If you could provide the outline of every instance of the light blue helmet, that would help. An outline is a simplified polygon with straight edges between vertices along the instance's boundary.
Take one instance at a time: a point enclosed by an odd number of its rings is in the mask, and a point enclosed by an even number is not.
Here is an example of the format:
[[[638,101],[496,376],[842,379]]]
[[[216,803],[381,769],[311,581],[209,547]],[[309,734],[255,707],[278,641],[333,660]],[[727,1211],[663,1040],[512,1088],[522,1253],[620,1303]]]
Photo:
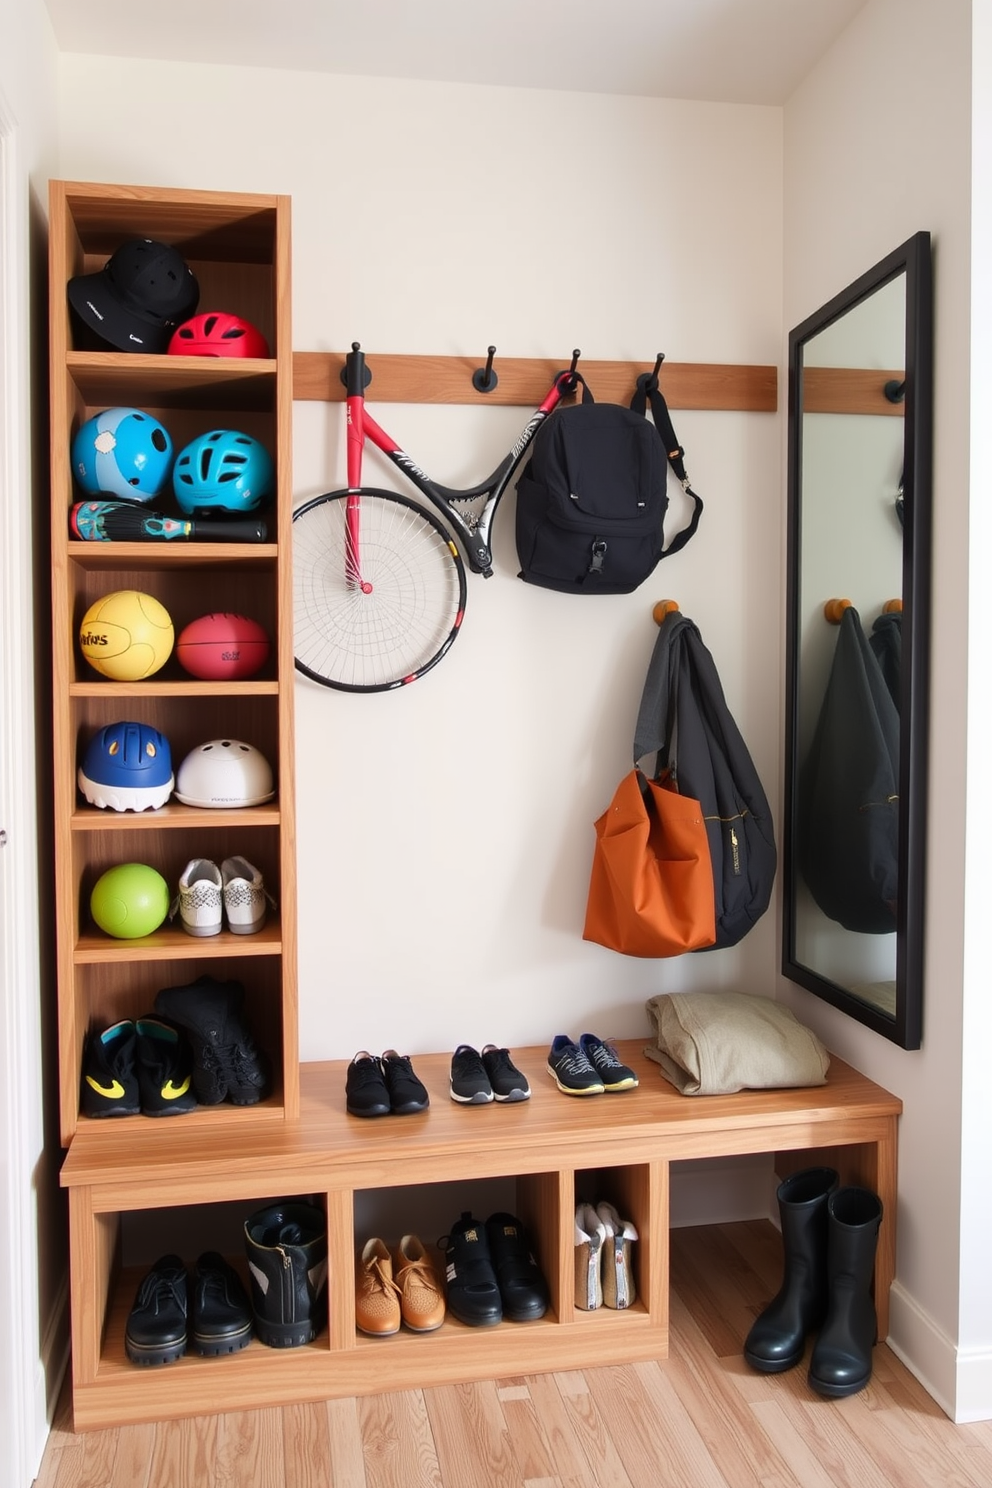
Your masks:
[[[74,476],[82,489],[88,494],[109,493],[125,500],[151,502],[165,486],[172,468],[174,451],[172,441],[166,429],[151,415],[135,408],[114,406],[87,420],[80,428],[72,442],[71,456]]]
[[[274,468],[272,460],[264,446],[249,435],[236,430],[220,429],[200,435],[184,448],[177,457],[173,472],[173,487],[178,504],[185,514],[204,516],[215,513],[242,513],[252,511],[273,496]]]

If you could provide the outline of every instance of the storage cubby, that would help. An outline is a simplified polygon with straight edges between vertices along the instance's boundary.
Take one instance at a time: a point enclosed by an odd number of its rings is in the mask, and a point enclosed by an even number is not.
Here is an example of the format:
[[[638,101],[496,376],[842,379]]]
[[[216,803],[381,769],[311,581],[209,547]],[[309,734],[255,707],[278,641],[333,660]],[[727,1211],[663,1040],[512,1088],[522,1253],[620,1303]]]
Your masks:
[[[87,1028],[150,1011],[155,989],[208,975],[243,982],[252,1034],[273,1063],[274,1091],[260,1106],[190,1113],[194,1125],[230,1121],[241,1130],[298,1114],[298,1079],[292,701],[291,471],[292,389],[289,201],[283,197],[52,182],[50,193],[51,510],[53,598],[53,719],[62,1138],[68,1146],[77,1128],[80,1066]],[[91,497],[73,480],[71,441],[85,419],[115,405],[139,408],[164,424],[177,454],[195,436],[215,428],[241,429],[264,444],[276,466],[274,497],[250,516],[266,521],[265,541],[79,541],[69,531],[70,508]],[[270,355],[249,359],[137,354],[116,350],[87,331],[68,304],[67,284],[74,275],[98,272],[125,240],[143,236],[173,245],[191,267],[201,289],[197,310],[237,312],[262,330]],[[214,738],[237,738],[260,750],[272,768],[277,795],[263,805],[220,810],[185,806],[174,798],[158,810],[119,813],[90,806],[76,786],[80,754],[100,727],[125,720],[147,723],[168,739],[175,774],[189,751]],[[77,641],[81,620],[96,599],[123,588],[154,595],[169,612],[176,637],[190,621],[210,612],[243,613],[263,625],[271,644],[268,660],[251,679],[208,683],[186,673],[174,653],[152,677],[127,683],[106,678],[88,664]],[[258,868],[278,906],[258,935],[191,938],[176,921],[139,940],[115,940],[92,924],[89,895],[100,873],[119,862],[145,862],[163,875],[173,897],[188,860],[242,855]],[[180,516],[170,480],[148,507]],[[111,1120],[86,1124],[96,1141]]]

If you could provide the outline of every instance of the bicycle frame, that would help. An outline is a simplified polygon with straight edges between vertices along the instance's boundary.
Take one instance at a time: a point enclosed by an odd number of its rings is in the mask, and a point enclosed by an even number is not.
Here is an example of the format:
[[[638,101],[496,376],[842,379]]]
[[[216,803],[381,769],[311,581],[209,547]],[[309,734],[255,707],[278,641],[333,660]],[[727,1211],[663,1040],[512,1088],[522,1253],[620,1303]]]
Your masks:
[[[363,451],[367,439],[394,463],[423,496],[427,498],[452,526],[471,571],[492,577],[491,528],[499,501],[541,425],[564,397],[575,391],[579,380],[573,371],[558,372],[546,397],[532,415],[512,448],[488,478],[473,488],[454,489],[433,481],[372,417],[365,403],[365,387],[368,381],[364,356],[357,341],[347,356],[343,377],[347,391],[347,477],[349,496],[347,507],[348,577],[367,593],[368,587],[361,575],[360,517]],[[486,498],[481,512],[473,522],[467,521],[452,503]]]

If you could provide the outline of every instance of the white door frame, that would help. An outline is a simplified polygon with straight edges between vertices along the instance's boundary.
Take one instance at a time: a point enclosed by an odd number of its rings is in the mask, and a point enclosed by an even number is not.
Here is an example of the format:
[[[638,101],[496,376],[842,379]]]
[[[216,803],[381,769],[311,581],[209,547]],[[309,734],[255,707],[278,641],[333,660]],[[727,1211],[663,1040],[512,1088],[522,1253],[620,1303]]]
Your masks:
[[[47,1433],[46,1345],[39,1316],[39,1258],[37,1164],[43,1148],[40,955],[38,921],[38,847],[34,792],[46,773],[37,770],[35,735],[33,588],[33,509],[31,455],[29,318],[29,181],[21,160],[17,121],[0,93],[0,831],[3,835],[0,851],[0,1249],[0,1430],[6,1467],[2,1477],[17,1488],[32,1483]]]

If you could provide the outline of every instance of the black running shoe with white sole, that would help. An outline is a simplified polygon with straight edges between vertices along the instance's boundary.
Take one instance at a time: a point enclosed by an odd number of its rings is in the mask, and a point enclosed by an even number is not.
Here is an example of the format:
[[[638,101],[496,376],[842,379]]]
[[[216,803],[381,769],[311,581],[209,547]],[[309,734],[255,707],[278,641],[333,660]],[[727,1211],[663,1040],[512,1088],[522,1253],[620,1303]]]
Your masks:
[[[462,1044],[457,1047],[452,1056],[449,1089],[451,1099],[457,1103],[477,1105],[493,1103],[494,1091],[481,1055],[473,1046]]]
[[[389,1094],[391,1111],[395,1114],[414,1114],[426,1110],[429,1105],[429,1096],[425,1087],[414,1072],[410,1058],[399,1054],[393,1049],[384,1052],[380,1058],[385,1083]]]
[[[513,1063],[508,1049],[488,1044],[482,1050],[482,1062],[489,1078],[496,1102],[515,1103],[527,1100],[530,1096],[530,1087],[527,1078]]]
[[[547,1068],[562,1092],[570,1095],[581,1096],[604,1094],[604,1084],[584,1051],[565,1035],[556,1035],[548,1055]]]
[[[585,1033],[580,1036],[579,1045],[600,1078],[606,1092],[618,1092],[636,1088],[639,1083],[638,1078],[634,1071],[620,1060],[612,1043],[590,1033]]]

